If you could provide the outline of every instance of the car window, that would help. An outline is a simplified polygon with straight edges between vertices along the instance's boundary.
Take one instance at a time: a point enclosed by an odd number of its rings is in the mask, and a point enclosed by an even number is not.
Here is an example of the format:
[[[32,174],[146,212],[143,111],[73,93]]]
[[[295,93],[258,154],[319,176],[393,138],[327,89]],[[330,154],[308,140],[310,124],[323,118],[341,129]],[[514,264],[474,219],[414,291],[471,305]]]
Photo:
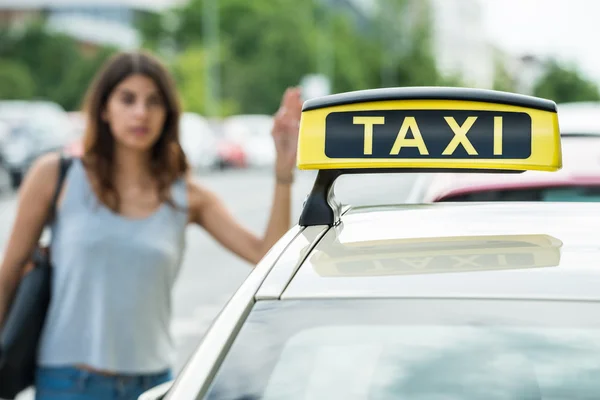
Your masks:
[[[573,202],[596,202],[600,201],[600,187],[571,187],[567,188],[557,188],[544,190],[542,194],[542,201],[550,201]]]
[[[444,197],[436,202],[464,202],[507,201],[535,201],[558,202],[596,202],[600,201],[600,186],[575,186],[571,187],[549,188],[508,190],[489,190],[461,195]]]
[[[532,302],[477,300],[415,300],[405,299],[349,300],[260,301],[256,304],[220,367],[205,399],[211,400],[338,399],[352,400],[431,399],[579,399],[594,397],[600,390],[600,303],[568,302]]]

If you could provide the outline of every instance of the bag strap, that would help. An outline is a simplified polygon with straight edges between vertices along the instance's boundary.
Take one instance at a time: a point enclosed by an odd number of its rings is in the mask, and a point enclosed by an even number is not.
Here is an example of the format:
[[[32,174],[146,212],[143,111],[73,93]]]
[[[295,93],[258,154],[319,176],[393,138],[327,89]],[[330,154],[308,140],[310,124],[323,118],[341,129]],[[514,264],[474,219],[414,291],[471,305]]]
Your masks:
[[[57,201],[59,196],[67,173],[69,168],[73,161],[72,157],[66,156],[61,153],[59,163],[59,171],[57,183],[53,197],[51,205],[50,216],[48,222],[49,223],[54,220],[56,213],[56,209]]]

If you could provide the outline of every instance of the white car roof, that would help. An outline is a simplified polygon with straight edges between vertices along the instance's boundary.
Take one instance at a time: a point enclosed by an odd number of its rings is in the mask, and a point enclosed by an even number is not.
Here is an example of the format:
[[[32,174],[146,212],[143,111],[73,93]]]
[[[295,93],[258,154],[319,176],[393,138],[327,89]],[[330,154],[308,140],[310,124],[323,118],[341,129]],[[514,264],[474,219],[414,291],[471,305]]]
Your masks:
[[[282,254],[257,294],[257,299],[421,297],[445,298],[450,297],[576,299],[600,298],[595,282],[600,276],[597,228],[600,224],[600,203],[501,203],[494,202],[373,207],[349,209],[337,227],[313,226],[305,228]]]

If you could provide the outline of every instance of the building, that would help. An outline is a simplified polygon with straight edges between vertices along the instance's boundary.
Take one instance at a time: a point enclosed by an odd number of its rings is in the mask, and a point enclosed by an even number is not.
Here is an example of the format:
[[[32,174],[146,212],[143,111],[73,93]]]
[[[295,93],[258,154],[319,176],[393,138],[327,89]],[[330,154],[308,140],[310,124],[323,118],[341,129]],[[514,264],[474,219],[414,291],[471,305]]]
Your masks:
[[[458,74],[468,86],[483,88],[492,88],[494,79],[494,55],[493,48],[487,36],[484,23],[484,16],[482,7],[478,0],[430,0],[433,16],[433,23],[434,49],[440,71],[449,75]],[[412,0],[420,2],[424,0]]]
[[[484,88],[492,88],[494,79],[494,53],[486,34],[482,6],[478,0],[405,0],[404,4],[400,1],[376,0],[344,0],[347,6],[362,13],[372,19],[380,14],[392,20],[385,23],[390,28],[385,31],[389,37],[385,40],[393,45],[393,52],[401,51],[403,45],[402,40],[417,18],[427,9],[431,12],[433,33],[432,42],[433,50],[441,73],[448,76],[459,76],[469,86]],[[403,6],[403,10],[388,10],[390,4]],[[397,25],[392,22],[400,20]],[[388,7],[382,12],[382,7]]]
[[[500,49],[496,49],[497,62],[502,63],[497,66],[504,69],[505,73],[512,78],[512,90],[519,93],[533,95],[536,84],[542,76],[546,73],[547,67],[547,59],[529,54],[515,54],[504,51]]]
[[[122,49],[138,48],[140,44],[140,37],[134,25],[136,16],[141,14],[159,12],[186,0],[20,0],[1,0],[0,5],[0,23],[18,26],[40,18],[45,18],[49,29],[55,32],[61,32],[73,37],[85,46],[109,45]]]

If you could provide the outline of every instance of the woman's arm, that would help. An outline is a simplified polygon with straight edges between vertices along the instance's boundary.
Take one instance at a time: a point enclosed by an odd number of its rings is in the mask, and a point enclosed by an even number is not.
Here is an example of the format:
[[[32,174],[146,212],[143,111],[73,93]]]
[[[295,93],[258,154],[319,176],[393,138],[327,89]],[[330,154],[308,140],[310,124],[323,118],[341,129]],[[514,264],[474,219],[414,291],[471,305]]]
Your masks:
[[[285,234],[290,226],[291,193],[290,184],[276,184],[271,213],[265,235],[261,238],[247,229],[236,220],[227,209],[222,201],[211,191],[194,182],[190,182],[189,186],[190,194],[190,205],[192,222],[199,224],[216,240],[226,248],[243,259],[253,264],[257,264],[279,238]]]
[[[4,318],[17,286],[22,276],[23,268],[37,245],[50,211],[58,177],[59,163],[59,155],[54,153],[40,157],[33,165],[23,181],[19,191],[19,199],[17,207],[17,212],[0,267],[0,328],[3,324]]]
[[[291,223],[291,188],[294,178],[299,126],[302,104],[300,92],[298,88],[290,88],[284,94],[281,105],[274,119],[274,124],[272,133],[277,154],[275,166],[275,188],[268,225],[264,236],[260,238],[252,233],[236,221],[226,208],[221,200],[213,193],[194,182],[190,182],[190,215],[192,221],[202,226],[222,245],[242,258],[254,264],[258,263],[273,245],[289,230]]]

